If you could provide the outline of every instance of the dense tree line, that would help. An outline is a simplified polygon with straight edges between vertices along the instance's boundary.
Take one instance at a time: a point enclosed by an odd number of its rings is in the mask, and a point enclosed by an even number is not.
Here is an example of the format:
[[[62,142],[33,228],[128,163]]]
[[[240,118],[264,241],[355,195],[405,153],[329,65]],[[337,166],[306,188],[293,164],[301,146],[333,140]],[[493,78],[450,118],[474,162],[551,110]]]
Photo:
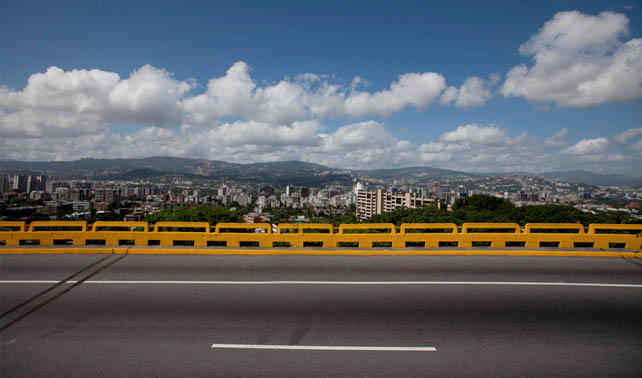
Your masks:
[[[233,211],[227,208],[218,206],[210,206],[202,205],[192,207],[186,206],[164,209],[159,212],[147,215],[144,220],[152,224],[161,221],[192,222],[208,222],[213,226],[218,223],[237,222],[243,222],[243,216],[244,212],[240,210]]]
[[[457,200],[451,212],[433,206],[427,206],[416,209],[410,209],[404,208],[372,217],[368,222],[377,223],[393,223],[397,225],[404,223],[454,223],[458,225],[468,222],[483,222],[496,223],[503,222],[524,225],[528,223],[580,223],[586,226],[592,223],[642,223],[642,221],[630,217],[626,214],[620,213],[610,213],[596,215],[584,212],[570,205],[533,205],[517,207],[507,200],[486,195],[475,195]]]
[[[630,217],[626,214],[616,212],[596,215],[584,212],[569,205],[534,205],[517,207],[509,201],[491,196],[483,195],[474,195],[457,200],[451,212],[432,206],[427,206],[415,209],[401,208],[391,212],[377,215],[366,221],[372,223],[392,223],[398,225],[405,223],[454,223],[458,225],[469,222],[481,222],[498,223],[503,222],[524,225],[528,223],[580,223],[586,226],[592,223],[642,223],[642,221]],[[212,225],[223,222],[243,222],[243,214],[250,210],[246,208],[234,210],[218,206],[195,206],[191,207],[184,206],[164,210],[147,216],[144,220],[151,224],[162,221],[208,222]],[[314,216],[309,209],[293,209],[285,208],[273,209],[274,216],[272,223],[279,223],[292,222],[291,218],[300,215],[306,215],[312,223],[327,223],[336,226],[343,223],[357,223],[354,205],[346,210],[346,214],[342,216],[332,216],[322,213]]]

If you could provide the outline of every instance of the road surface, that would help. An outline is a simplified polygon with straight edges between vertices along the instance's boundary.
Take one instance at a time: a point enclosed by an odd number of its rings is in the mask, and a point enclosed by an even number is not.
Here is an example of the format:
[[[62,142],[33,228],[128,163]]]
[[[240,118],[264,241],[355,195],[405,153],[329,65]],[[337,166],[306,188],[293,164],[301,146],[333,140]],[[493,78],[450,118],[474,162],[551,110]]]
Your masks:
[[[1,377],[460,377],[522,377],[545,376],[584,377],[642,377],[642,267],[639,260],[604,258],[450,256],[192,256],[114,255],[0,255],[1,341],[0,367]]]

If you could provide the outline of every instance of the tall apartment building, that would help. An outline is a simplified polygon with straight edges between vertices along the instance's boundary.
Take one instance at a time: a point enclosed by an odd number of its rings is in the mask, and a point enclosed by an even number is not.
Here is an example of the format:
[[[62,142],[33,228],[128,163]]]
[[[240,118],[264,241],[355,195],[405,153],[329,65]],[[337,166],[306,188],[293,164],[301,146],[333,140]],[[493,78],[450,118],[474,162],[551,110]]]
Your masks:
[[[94,200],[96,202],[100,202],[109,204],[113,203],[119,206],[120,204],[120,193],[117,189],[107,188],[97,188],[94,192],[95,195]]]
[[[409,208],[417,208],[426,205],[435,203],[434,198],[425,198],[420,196],[416,193],[396,193],[385,191],[379,189],[372,191],[356,189],[357,205],[357,217],[362,220],[370,218],[375,215],[393,211],[398,208],[404,207]]]
[[[10,187],[9,177],[7,175],[1,174],[0,175],[0,193],[3,193],[9,191]]]

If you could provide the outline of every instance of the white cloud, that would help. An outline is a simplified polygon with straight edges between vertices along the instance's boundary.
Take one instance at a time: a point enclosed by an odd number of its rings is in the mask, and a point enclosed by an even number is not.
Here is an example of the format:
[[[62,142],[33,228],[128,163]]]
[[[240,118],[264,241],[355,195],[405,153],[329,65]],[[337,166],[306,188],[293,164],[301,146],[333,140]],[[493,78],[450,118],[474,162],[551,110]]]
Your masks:
[[[326,151],[333,151],[352,148],[360,146],[375,145],[379,145],[385,143],[394,138],[388,130],[386,130],[382,124],[374,121],[367,121],[345,126],[338,129],[334,133],[321,135],[324,141],[322,148]]]
[[[211,78],[204,93],[189,96],[189,91],[196,86],[192,79],[180,81],[164,70],[146,65],[132,72],[128,79],[121,79],[118,74],[99,70],[74,70],[66,72],[56,67],[50,67],[46,72],[32,75],[22,92],[0,86],[0,135],[18,137],[38,137],[64,134],[70,136],[94,133],[114,124],[130,123],[160,127],[193,126],[215,126],[225,119],[251,121],[273,125],[291,125],[295,122],[300,122],[345,116],[364,117],[371,115],[388,115],[412,106],[421,112],[438,97],[445,86],[445,79],[437,73],[409,73],[400,75],[398,80],[391,83],[390,88],[371,93],[357,90],[357,86],[365,81],[356,76],[350,86],[330,83],[328,76],[309,73],[297,75],[294,79],[285,78],[275,83],[260,86],[251,78],[249,66],[244,62],[237,62],[229,68],[224,76]]]
[[[273,126],[267,123],[262,123],[254,121],[242,122],[238,121],[231,124],[224,124],[212,130],[213,136],[223,144],[229,146],[254,145],[283,146],[293,145],[304,146],[316,146],[322,143],[322,139],[317,134],[319,127],[316,122],[311,121],[299,122],[295,122],[291,125],[283,125]]]
[[[357,91],[352,91],[346,99],[345,104],[345,113],[352,116],[363,116],[372,114],[385,115],[400,111],[408,106],[413,106],[418,110],[423,110],[437,98],[445,87],[445,80],[443,76],[436,73],[429,72],[427,73],[408,73],[399,76],[399,80],[391,84],[389,90],[384,90],[372,93]]]
[[[455,101],[455,105],[459,107],[465,108],[478,107],[483,105],[492,95],[486,82],[480,78],[476,77],[468,77],[459,89],[457,100]]]
[[[581,140],[575,144],[564,149],[559,152],[563,154],[574,155],[593,155],[602,153],[606,151],[609,145],[609,140],[603,136],[599,138],[591,139],[585,139]]]
[[[181,105],[180,101],[183,97],[194,85],[191,80],[185,81],[176,81],[167,71],[146,65],[132,72],[129,78],[118,82],[109,93],[108,97],[110,108],[105,110],[109,112],[105,116],[106,120],[114,122],[132,122],[157,126],[170,127],[178,124],[182,121]]]
[[[637,150],[642,152],[642,140],[640,140],[634,144],[630,146],[632,149]]]
[[[425,153],[420,153],[419,156],[420,160],[425,163],[437,163],[449,161],[453,159],[453,154],[451,153],[443,153],[427,152],[423,152]]]
[[[447,105],[454,102],[455,106],[463,108],[472,108],[484,105],[486,101],[492,97],[491,88],[499,77],[493,74],[488,82],[478,77],[468,77],[462,84],[459,89],[452,86],[447,87],[441,95],[439,100],[441,105]]]
[[[445,86],[445,80],[441,75],[434,73],[408,73],[399,76],[399,80],[392,83],[389,89],[371,93],[357,90],[357,86],[365,81],[355,76],[349,88],[340,85],[332,84],[317,75],[309,74],[299,75],[294,81],[286,78],[275,84],[259,87],[250,76],[248,64],[238,61],[227,72],[225,76],[210,80],[207,91],[200,95],[189,98],[184,101],[189,123],[202,124],[213,123],[224,117],[238,117],[243,119],[274,123],[286,123],[313,118],[330,118],[346,115],[356,117],[362,117],[372,115],[386,115],[400,111],[409,106],[413,106],[418,110],[423,110],[438,97]]]
[[[544,142],[544,146],[551,147],[561,147],[567,144],[566,139],[568,135],[568,128],[564,127],[549,137],[545,138]]]
[[[4,87],[0,88],[0,135],[7,136],[40,137],[62,135],[72,136],[93,133],[111,124],[129,121],[145,125],[164,126],[175,126],[181,119],[181,99],[192,86],[191,81],[177,81],[166,71],[146,65],[131,73],[129,79],[121,80],[118,74],[99,70],[74,70],[66,72],[56,67],[49,67],[45,73],[33,74],[23,91],[17,91]]]
[[[509,142],[504,130],[497,126],[485,126],[477,124],[470,124],[468,125],[457,126],[456,130],[442,134],[439,139],[441,141],[451,143],[464,143],[479,144],[487,146],[496,146],[503,145]]]
[[[452,102],[457,100],[458,93],[458,89],[457,88],[453,86],[448,86],[444,91],[440,97],[439,101],[441,105],[448,105]]]
[[[531,67],[522,64],[511,69],[508,74],[501,90],[504,97],[521,97],[534,102],[552,103],[559,107],[585,107],[613,101],[636,99],[642,97],[642,39],[632,39],[622,44],[621,39],[628,33],[628,18],[624,15],[611,12],[603,12],[596,16],[583,14],[577,11],[559,12],[524,44],[519,49],[521,54],[533,57],[534,63]]]
[[[638,128],[634,128],[623,131],[617,134],[612,138],[614,142],[621,144],[626,144],[630,142],[632,138],[636,137],[638,135],[642,135],[642,127]]]
[[[167,71],[147,65],[135,70],[125,79],[115,73],[98,70],[63,70],[55,67],[31,76],[23,91],[0,87],[0,157],[21,160],[71,160],[83,157],[141,157],[155,155],[194,157],[239,162],[270,161],[292,159],[312,161],[330,166],[365,169],[427,164],[445,168],[475,171],[516,171],[576,167],[602,167],[614,162],[633,165],[642,159],[642,145],[631,139],[642,133],[642,128],[630,129],[612,137],[614,142],[630,145],[625,151],[609,152],[611,145],[606,137],[582,141],[561,151],[542,150],[542,145],[525,133],[509,137],[509,130],[494,124],[485,125],[474,123],[459,126],[426,143],[399,139],[383,122],[365,118],[372,115],[388,115],[410,107],[420,111],[436,101],[462,107],[479,106],[490,97],[498,77],[494,74],[486,81],[476,77],[468,77],[460,87],[446,87],[444,77],[435,73],[404,73],[386,89],[368,92],[364,90],[366,82],[357,76],[351,83],[331,84],[332,76],[306,73],[267,84],[259,84],[251,77],[249,65],[237,61],[223,76],[211,78],[204,92],[192,94],[196,84],[192,79],[177,80]],[[563,147],[569,131],[564,128],[544,140],[544,147]],[[356,119],[332,130],[323,124],[323,119]],[[117,126],[124,123],[142,127],[138,131],[125,133],[131,126]]]
[[[447,152],[457,152],[466,150],[471,148],[469,143],[456,144],[458,143],[445,143],[437,141],[425,144],[421,145],[419,149],[420,152],[432,153]]]

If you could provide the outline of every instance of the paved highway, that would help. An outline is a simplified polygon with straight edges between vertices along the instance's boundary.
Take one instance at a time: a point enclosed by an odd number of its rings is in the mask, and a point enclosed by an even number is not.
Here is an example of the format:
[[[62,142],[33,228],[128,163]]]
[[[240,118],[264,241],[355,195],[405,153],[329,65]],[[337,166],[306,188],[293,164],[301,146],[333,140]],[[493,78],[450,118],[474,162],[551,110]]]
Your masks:
[[[642,377],[642,268],[640,261],[608,258],[429,256],[183,256],[103,255],[0,255],[1,341],[0,370],[2,377],[340,377],[447,377],[451,376],[506,377],[559,376],[572,377]]]

